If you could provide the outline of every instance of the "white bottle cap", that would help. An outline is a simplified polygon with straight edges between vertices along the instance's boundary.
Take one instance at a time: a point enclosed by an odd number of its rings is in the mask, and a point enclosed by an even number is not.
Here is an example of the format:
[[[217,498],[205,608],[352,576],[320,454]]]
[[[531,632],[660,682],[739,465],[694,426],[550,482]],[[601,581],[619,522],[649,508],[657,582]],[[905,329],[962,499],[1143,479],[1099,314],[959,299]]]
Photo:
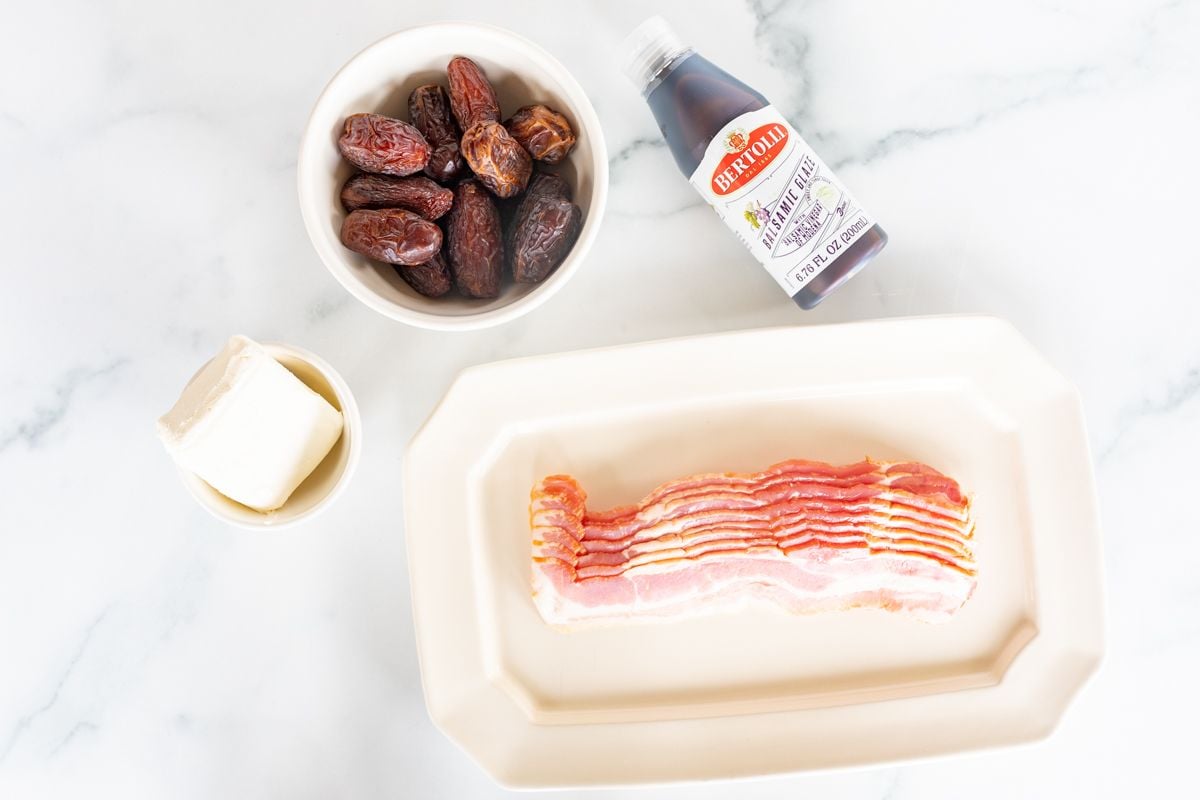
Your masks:
[[[627,76],[640,90],[644,90],[661,72],[681,55],[692,49],[684,44],[662,16],[655,15],[644,21],[626,37],[622,47],[622,69]]]

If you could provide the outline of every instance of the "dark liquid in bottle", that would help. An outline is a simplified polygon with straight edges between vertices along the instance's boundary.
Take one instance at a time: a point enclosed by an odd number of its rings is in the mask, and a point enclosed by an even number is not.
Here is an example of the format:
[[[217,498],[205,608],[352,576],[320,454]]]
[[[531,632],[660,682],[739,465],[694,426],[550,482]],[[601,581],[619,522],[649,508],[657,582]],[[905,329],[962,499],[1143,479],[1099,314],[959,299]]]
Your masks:
[[[702,160],[709,144],[727,123],[742,114],[768,106],[767,98],[696,53],[687,53],[673,62],[647,87],[646,98],[677,164],[683,173],[690,178]],[[803,309],[812,308],[861,269],[887,242],[887,234],[877,224],[843,251],[792,298]]]

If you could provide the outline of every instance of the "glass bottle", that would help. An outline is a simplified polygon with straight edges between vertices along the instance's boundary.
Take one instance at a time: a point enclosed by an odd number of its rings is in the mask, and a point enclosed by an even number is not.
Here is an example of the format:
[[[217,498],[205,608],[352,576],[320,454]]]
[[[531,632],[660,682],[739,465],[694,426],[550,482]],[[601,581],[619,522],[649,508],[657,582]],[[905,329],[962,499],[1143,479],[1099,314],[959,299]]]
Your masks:
[[[643,92],[679,168],[796,303],[809,310],[862,269],[888,242],[887,234],[857,202],[814,151],[762,95],[685,46],[660,16],[644,21],[625,41],[625,72]]]

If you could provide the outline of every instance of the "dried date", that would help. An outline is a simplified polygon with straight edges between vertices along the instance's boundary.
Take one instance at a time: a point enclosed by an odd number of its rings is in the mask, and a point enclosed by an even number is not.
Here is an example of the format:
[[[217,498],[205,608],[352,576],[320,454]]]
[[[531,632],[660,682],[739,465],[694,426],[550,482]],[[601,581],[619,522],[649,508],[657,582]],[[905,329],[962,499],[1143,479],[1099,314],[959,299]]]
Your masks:
[[[448,212],[453,201],[453,192],[422,176],[399,177],[361,173],[350,178],[341,190],[341,201],[346,210],[390,208],[402,208],[412,211],[429,220],[435,220]]]
[[[420,131],[431,147],[430,158],[424,169],[426,175],[433,179],[445,183],[466,175],[466,166],[459,149],[460,132],[452,115],[449,100],[444,89],[435,83],[417,87],[410,96],[408,106],[411,123]]]
[[[469,170],[464,159],[461,154],[459,140],[457,139],[445,142],[433,148],[429,161],[424,172],[431,177],[443,183],[450,183],[469,174]]]
[[[466,180],[455,188],[455,201],[447,220],[447,252],[450,268],[459,291],[468,297],[485,298],[496,297],[499,293],[504,261],[504,251],[499,213],[494,200],[478,181]]]
[[[506,250],[511,253],[512,238],[516,227],[515,220],[525,216],[526,207],[539,197],[550,197],[568,201],[572,200],[572,190],[569,184],[556,174],[546,172],[534,171],[525,191],[521,195],[506,202],[502,207],[502,213],[506,234]]]
[[[469,58],[458,56],[450,61],[447,68],[451,109],[462,130],[465,131],[477,123],[488,121],[500,121],[500,108],[493,88],[480,67]]]
[[[522,107],[511,116],[504,124],[509,133],[529,152],[533,159],[552,164],[557,163],[563,159],[576,144],[576,136],[567,119],[560,113],[543,105],[537,104]]]
[[[341,241],[347,248],[373,259],[393,264],[416,265],[426,263],[437,254],[442,244],[442,234],[437,225],[422,218],[413,212],[402,209],[385,209],[375,210],[360,209],[351,212],[343,222],[340,234]]]
[[[545,172],[536,172],[532,175],[525,192],[520,196],[516,214],[520,216],[522,206],[540,197],[549,197],[572,201],[572,190],[569,184],[562,178],[556,174]]]
[[[582,213],[580,208],[564,198],[542,194],[522,203],[514,223],[509,249],[513,279],[520,283],[536,283],[548,276],[565,258],[580,233],[582,221]]]
[[[426,165],[430,156],[430,147],[419,131],[411,125],[400,120],[376,114],[362,113],[352,115],[345,120],[343,132],[338,141],[338,149],[346,160],[365,171],[397,176],[404,176],[421,171]]]
[[[396,269],[402,279],[417,292],[422,295],[433,298],[440,297],[450,292],[453,287],[452,277],[447,263],[440,251],[430,260],[423,264],[412,266],[396,265]]]
[[[465,131],[460,147],[468,164],[477,177],[488,189],[501,198],[513,197],[525,189],[532,171],[532,163],[528,153],[507,131],[498,121],[480,122]]]

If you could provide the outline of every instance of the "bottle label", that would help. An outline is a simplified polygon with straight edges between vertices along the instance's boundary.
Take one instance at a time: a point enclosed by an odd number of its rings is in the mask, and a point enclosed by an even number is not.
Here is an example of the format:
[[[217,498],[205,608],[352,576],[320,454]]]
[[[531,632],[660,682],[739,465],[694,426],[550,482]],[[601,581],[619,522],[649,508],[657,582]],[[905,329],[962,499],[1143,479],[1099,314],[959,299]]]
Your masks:
[[[858,203],[828,167],[772,105],[741,115],[728,123],[710,143],[704,157],[689,180],[789,295],[793,296],[875,225],[875,221]]]

